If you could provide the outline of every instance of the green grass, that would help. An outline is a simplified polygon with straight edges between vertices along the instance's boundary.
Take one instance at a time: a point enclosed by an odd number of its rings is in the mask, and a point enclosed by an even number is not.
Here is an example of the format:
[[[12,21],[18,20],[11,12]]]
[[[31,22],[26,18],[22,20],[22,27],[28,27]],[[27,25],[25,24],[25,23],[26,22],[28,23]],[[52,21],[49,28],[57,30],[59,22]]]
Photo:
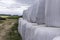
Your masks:
[[[4,22],[3,20],[0,20],[0,24]]]
[[[20,17],[18,16],[10,16],[6,18],[10,19],[18,19]]]
[[[22,38],[20,34],[18,32],[18,22],[16,22],[9,31],[6,35],[5,40],[22,40]],[[10,16],[8,17],[4,17],[7,19],[17,19],[17,20],[21,17],[17,16]],[[0,23],[1,23],[5,22],[3,21],[4,20],[0,21]]]
[[[15,23],[14,25],[8,33],[6,40],[22,40],[22,38],[20,34],[18,32],[18,23]]]

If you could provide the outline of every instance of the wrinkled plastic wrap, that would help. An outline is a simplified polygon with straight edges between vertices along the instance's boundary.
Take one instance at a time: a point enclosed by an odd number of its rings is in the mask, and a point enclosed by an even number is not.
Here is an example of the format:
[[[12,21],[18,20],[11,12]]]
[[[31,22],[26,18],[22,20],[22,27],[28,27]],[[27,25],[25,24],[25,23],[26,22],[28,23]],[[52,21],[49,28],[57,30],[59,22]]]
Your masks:
[[[22,29],[22,31],[19,31],[21,33],[22,32],[22,36],[23,40],[52,40],[56,37],[60,36],[60,28],[47,27],[46,27],[42,25],[43,26],[39,25],[39,26],[35,23],[31,23],[25,20],[21,20],[20,23],[21,23],[19,27],[23,27],[18,30]],[[21,26],[21,24],[22,24],[22,25]]]
[[[33,4],[32,8],[33,6],[33,9],[31,15],[31,19],[30,17],[31,22],[41,24],[45,23],[45,0],[36,0],[38,1],[34,3],[36,4]]]
[[[32,6],[31,5],[32,9],[30,17],[30,21],[34,23],[36,23],[36,20],[38,8],[39,0],[37,0]]]
[[[45,1],[47,0],[39,0],[38,8],[36,20],[37,24],[44,24],[45,22]]]
[[[59,12],[60,8],[60,0],[46,0],[46,11],[45,9],[46,17],[46,25],[49,26],[53,26],[60,27],[60,10]]]
[[[23,19],[24,19],[30,22],[31,13],[32,11],[32,7],[27,8],[29,9],[23,11]]]
[[[23,13],[23,19],[27,20],[27,12],[28,14],[27,10],[24,10]]]
[[[19,19],[19,25],[18,30],[21,35],[23,40],[59,40],[60,36],[60,28],[58,28],[60,25],[60,14],[59,10],[60,6],[59,5],[60,1],[58,0],[39,0],[36,2],[30,7],[29,8],[28,10],[24,12],[26,14],[23,14],[23,18],[21,19]],[[44,25],[44,23],[45,23],[45,24]],[[53,26],[54,26],[54,27],[53,28]],[[56,26],[56,27],[55,28],[55,26]]]
[[[27,11],[25,11],[26,19],[27,20],[33,23],[38,23],[38,24],[42,24],[45,23],[45,0],[36,0],[36,2],[32,6],[28,8],[28,10]],[[23,19],[25,16],[23,16]],[[24,14],[23,15],[24,15]]]

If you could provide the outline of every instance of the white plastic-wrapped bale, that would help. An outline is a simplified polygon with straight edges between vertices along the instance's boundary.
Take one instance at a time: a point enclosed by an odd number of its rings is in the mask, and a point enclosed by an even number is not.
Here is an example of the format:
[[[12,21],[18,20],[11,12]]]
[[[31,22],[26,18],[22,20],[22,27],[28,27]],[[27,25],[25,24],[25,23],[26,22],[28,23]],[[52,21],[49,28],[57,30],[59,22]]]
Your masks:
[[[31,23],[23,19],[19,19],[19,22],[18,31],[21,35],[23,40],[27,40],[32,39],[32,35],[34,34],[34,29],[36,29],[32,26],[37,26],[37,24],[35,23]]]
[[[45,19],[44,21],[45,17],[45,0],[36,0],[36,2],[30,7],[29,8],[26,12],[25,16],[26,14],[26,19],[30,22],[36,23],[37,21],[38,24],[42,24],[45,23]],[[23,13],[23,15],[24,15],[24,14]]]
[[[28,23],[26,26],[25,38],[25,40],[33,40],[34,38],[36,29],[40,27],[44,27],[42,25],[40,26],[36,25],[38,24],[32,23]]]
[[[60,0],[46,0],[46,12],[45,10],[46,16],[46,25],[48,26],[50,26],[53,27],[51,26],[56,27],[60,27],[60,10],[59,12],[60,8]]]
[[[39,26],[36,24],[30,23],[27,21],[22,19],[21,22],[21,24],[18,29],[19,29],[19,32],[22,32],[22,36],[23,40],[55,40],[57,38],[54,38],[60,36],[60,28],[55,28],[49,27],[45,27],[45,25],[39,25]],[[20,28],[20,26],[21,26],[21,27]]]
[[[23,15],[23,19],[24,19],[30,22],[30,18],[32,9],[32,7],[30,7],[26,10],[24,10]]]
[[[33,8],[31,7],[28,8],[27,20],[27,21],[31,22],[30,19],[31,13]]]
[[[32,11],[30,17],[30,21],[34,23],[36,23],[36,19],[38,8],[38,0],[36,0],[36,1],[32,6]]]
[[[53,28],[43,27],[39,27],[41,28],[36,28],[34,35],[34,36],[33,40],[52,40],[56,37],[60,36],[60,28]]]
[[[22,37],[22,22],[21,24],[22,18],[19,18],[18,23],[18,30]]]
[[[34,26],[38,26],[36,25],[38,24],[28,23],[26,26],[25,38],[25,40],[33,40],[35,29],[38,28]]]
[[[60,40],[60,36],[56,36],[58,37],[53,38],[53,40]]]
[[[37,24],[45,24],[45,1],[47,0],[39,0],[38,4],[39,2],[38,7],[38,8],[36,20]]]
[[[25,40],[25,36],[26,28],[27,21],[23,20],[24,19],[19,19],[19,22],[18,31],[21,35],[23,40]]]
[[[23,19],[26,19],[27,21],[27,10],[24,10],[23,13]]]
[[[45,0],[37,0],[32,7],[33,7],[32,13],[31,14],[30,21],[34,23],[35,22],[36,23],[37,22],[39,24],[44,24],[45,22]]]

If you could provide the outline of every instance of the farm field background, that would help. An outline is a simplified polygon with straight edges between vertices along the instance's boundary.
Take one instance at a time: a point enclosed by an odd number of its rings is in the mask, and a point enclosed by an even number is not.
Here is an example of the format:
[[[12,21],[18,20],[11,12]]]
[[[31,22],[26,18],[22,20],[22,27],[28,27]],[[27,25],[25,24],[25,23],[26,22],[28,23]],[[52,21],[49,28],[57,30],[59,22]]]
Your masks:
[[[0,40],[22,40],[22,39],[19,33],[18,32],[18,19],[21,17],[17,16],[0,16],[1,18],[5,18],[7,20],[0,20]]]

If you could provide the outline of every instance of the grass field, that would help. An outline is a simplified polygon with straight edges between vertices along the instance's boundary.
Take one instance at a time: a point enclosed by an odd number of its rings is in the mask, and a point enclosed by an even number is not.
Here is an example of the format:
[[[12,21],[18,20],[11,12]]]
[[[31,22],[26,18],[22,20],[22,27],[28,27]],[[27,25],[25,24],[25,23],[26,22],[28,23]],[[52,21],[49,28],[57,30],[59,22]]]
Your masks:
[[[21,38],[20,34],[18,33],[18,29],[17,28],[18,28],[18,19],[19,17],[16,16],[14,17],[14,16],[12,18],[10,18],[11,16],[8,17],[5,17],[5,18],[7,18],[7,20],[0,20],[0,40],[22,40],[22,38]],[[4,16],[3,16],[4,17]]]

